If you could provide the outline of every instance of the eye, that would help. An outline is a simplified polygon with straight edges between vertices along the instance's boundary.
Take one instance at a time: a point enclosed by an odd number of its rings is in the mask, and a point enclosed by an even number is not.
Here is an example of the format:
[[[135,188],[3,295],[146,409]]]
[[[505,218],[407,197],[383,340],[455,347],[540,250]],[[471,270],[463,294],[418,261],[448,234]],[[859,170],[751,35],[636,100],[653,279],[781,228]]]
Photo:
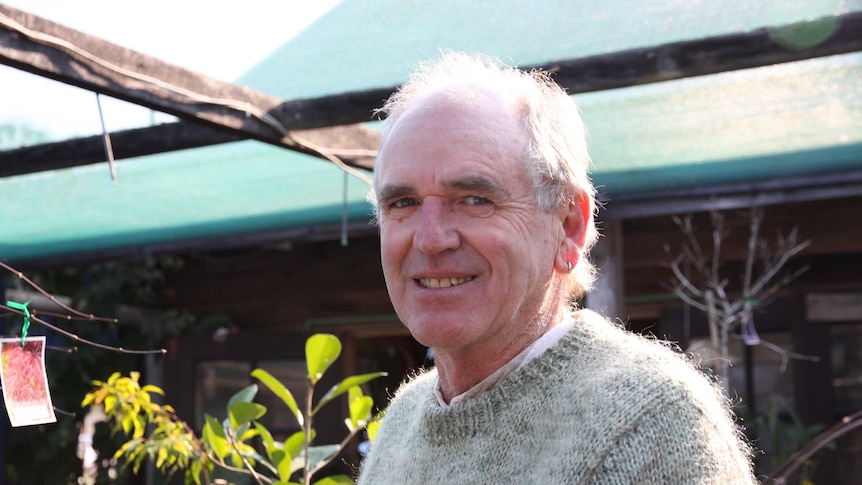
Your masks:
[[[418,201],[413,198],[401,198],[393,201],[390,205],[391,208],[396,209],[406,208],[411,206],[418,205]]]
[[[477,206],[482,205],[491,204],[490,200],[486,198],[478,196],[471,195],[464,198],[466,205]]]
[[[458,206],[463,213],[473,217],[487,217],[493,214],[496,209],[495,203],[490,199],[484,197],[473,195],[463,196]]]

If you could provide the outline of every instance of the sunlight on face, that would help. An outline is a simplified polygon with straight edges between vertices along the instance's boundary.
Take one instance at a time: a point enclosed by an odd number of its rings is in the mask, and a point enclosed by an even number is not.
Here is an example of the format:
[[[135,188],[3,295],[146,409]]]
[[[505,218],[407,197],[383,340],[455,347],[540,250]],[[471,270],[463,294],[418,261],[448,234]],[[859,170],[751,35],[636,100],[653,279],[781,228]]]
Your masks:
[[[440,349],[493,348],[508,345],[534,321],[547,300],[555,255],[564,234],[554,215],[537,209],[533,188],[524,165],[527,136],[511,103],[496,94],[484,92],[465,103],[439,92],[418,101],[394,124],[379,154],[376,178],[384,276],[397,313],[419,342]]]

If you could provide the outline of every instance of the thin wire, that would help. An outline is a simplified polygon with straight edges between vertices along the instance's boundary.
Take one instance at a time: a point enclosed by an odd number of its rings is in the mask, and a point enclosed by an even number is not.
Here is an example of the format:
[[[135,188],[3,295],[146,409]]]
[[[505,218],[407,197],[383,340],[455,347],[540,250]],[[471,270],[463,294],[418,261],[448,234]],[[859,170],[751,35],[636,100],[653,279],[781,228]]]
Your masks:
[[[117,184],[117,176],[114,162],[114,158],[110,136],[106,129],[99,93],[95,93],[96,97],[99,115],[102,131],[106,155],[109,165],[111,177],[114,184]]]
[[[343,176],[342,220],[341,235],[341,246],[348,246],[348,233],[347,229],[348,213],[348,179],[346,171]]]

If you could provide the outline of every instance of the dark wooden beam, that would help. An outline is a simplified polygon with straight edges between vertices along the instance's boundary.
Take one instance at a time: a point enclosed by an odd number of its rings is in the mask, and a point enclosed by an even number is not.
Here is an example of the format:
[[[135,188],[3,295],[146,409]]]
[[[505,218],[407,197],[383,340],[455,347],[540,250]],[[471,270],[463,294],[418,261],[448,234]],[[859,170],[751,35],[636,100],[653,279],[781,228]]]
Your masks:
[[[240,85],[224,82],[122,47],[0,3],[0,63],[42,76],[157,110],[188,120],[234,132],[224,142],[234,137],[250,138],[309,153],[313,152],[287,136],[287,131],[317,128],[324,125],[308,126],[301,114],[282,110],[278,114],[273,111],[283,102],[278,98]],[[370,120],[373,112],[370,108],[365,114],[357,117],[362,121]],[[352,134],[356,127],[338,128]],[[346,123],[327,123],[327,127]],[[365,148],[348,146],[340,148]]]
[[[240,132],[230,131],[192,122],[182,121],[148,127],[118,131],[110,134],[114,159],[120,160],[180,150],[207,146],[249,139]],[[0,151],[0,177],[5,177],[105,162],[107,159],[103,135],[91,136]],[[351,146],[351,153],[338,157],[348,165],[369,170],[373,169],[373,158],[379,137],[377,133],[359,126],[344,126],[297,131],[295,133],[322,146],[331,147]],[[313,156],[316,152],[308,151]]]
[[[566,60],[531,66],[552,72],[554,80],[573,94],[626,87],[752,68],[862,51],[862,11],[774,28],[763,28],[752,31],[672,43],[597,56]],[[825,36],[822,40],[808,46],[795,38],[804,33],[817,31]]]
[[[593,56],[555,61],[521,67],[526,70],[537,69],[551,72],[555,81],[572,94],[606,90],[705,75],[862,51],[862,11],[776,28],[763,28],[748,32],[691,40]],[[292,115],[303,119],[303,127],[308,128],[343,123],[357,123],[368,119],[368,113],[380,107],[384,101],[397,87],[387,87],[374,90],[346,93],[323,98],[285,101],[273,110],[273,114],[280,118]],[[821,41],[808,47],[791,46],[788,37],[792,37],[792,33],[810,30],[823,31],[828,29],[832,32]]]
[[[159,79],[193,93],[192,97],[180,98],[162,89],[132,80],[43,40],[28,37],[17,27],[0,17],[0,62],[31,72],[175,115],[182,118],[227,129],[221,136],[212,136],[213,131],[191,135],[197,128],[177,123],[173,128],[147,128],[129,132],[129,136],[142,136],[155,142],[141,145],[135,156],[186,148],[180,140],[187,136],[195,139],[198,145],[219,143],[238,138],[250,138],[302,150],[284,138],[267,123],[225,105],[202,103],[198,100],[210,97],[226,98],[268,115],[290,130],[330,127],[368,121],[372,114],[397,87],[388,87],[311,99],[282,101],[244,87],[218,81],[75,31],[0,4],[0,13],[29,30],[45,32],[135,73]],[[862,51],[862,13],[855,12],[796,25],[680,42],[620,52],[521,67],[551,71],[556,81],[573,94],[624,87],[853,52]],[[16,150],[14,159],[19,167],[2,173],[20,173],[50,168],[60,160],[42,160],[43,152],[33,148]],[[105,160],[91,140],[88,148],[90,155],[76,155],[76,141],[53,147],[54,152],[83,163],[94,163]],[[789,46],[785,32],[803,32],[808,30],[831,31],[822,41],[807,47]],[[356,127],[346,127],[335,137],[345,141],[344,148],[357,148],[349,142]],[[0,156],[0,165],[11,163],[11,157]],[[172,129],[183,130],[184,134],[164,135]],[[371,167],[372,159],[366,156],[361,165]],[[148,135],[147,130],[161,130],[161,135]],[[363,143],[361,148],[369,150],[369,143]]]
[[[146,155],[171,150],[178,150],[246,139],[238,134],[219,130],[208,126],[192,124],[188,122],[179,122],[138,129],[125,130],[112,133],[111,136],[114,158],[118,160]],[[65,141],[42,144],[4,151],[0,152],[0,177],[67,168],[107,161],[103,136],[99,135]]]

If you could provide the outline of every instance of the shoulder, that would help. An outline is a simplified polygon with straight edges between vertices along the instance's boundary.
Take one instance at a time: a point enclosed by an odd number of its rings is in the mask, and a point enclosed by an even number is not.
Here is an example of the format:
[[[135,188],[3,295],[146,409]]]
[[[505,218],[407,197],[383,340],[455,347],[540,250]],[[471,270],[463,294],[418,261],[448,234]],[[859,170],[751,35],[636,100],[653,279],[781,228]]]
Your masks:
[[[735,422],[729,402],[715,380],[703,373],[690,359],[671,344],[657,339],[632,333],[591,312],[579,312],[577,325],[562,343],[561,351],[571,352],[576,347],[578,359],[573,360],[573,368],[582,368],[580,387],[582,393],[593,396],[592,406],[604,406],[603,412],[626,417],[620,421],[619,434],[614,440],[618,444],[606,458],[604,466],[619,471],[623,463],[633,464],[638,461],[639,466],[627,470],[639,470],[641,478],[653,476],[649,473],[660,473],[666,477],[688,477],[689,472],[699,476],[736,477],[725,483],[748,483],[748,446]],[[700,468],[691,466],[692,459],[700,464]]]
[[[583,311],[577,313],[575,326],[557,345],[551,348],[545,361],[536,366],[533,372],[554,376],[554,385],[568,390],[579,397],[572,406],[595,410],[594,414],[608,413],[617,419],[632,423],[640,421],[647,412],[685,406],[699,416],[704,416],[724,427],[732,423],[729,402],[713,379],[705,374],[685,355],[666,342],[629,332],[593,312]]]
[[[437,370],[433,368],[412,376],[402,383],[395,393],[386,410],[386,419],[382,420],[384,425],[388,421],[398,420],[397,416],[414,414],[416,410],[425,406],[427,402],[435,398],[434,391],[437,381]]]
[[[419,396],[426,397],[429,393],[433,393],[434,388],[437,384],[437,372],[436,368],[432,368],[408,377],[399,387],[394,396],[393,401],[400,400],[416,400]]]
[[[649,336],[634,333],[589,310],[581,310],[575,314],[576,322],[572,330],[561,340],[558,352],[563,355],[575,356],[573,365],[580,367],[587,366],[593,371],[610,378],[622,378],[626,376],[638,380],[644,384],[648,384],[654,380],[676,382],[685,386],[696,384],[700,386],[705,385],[710,391],[714,391],[714,383],[684,354],[672,343]]]

